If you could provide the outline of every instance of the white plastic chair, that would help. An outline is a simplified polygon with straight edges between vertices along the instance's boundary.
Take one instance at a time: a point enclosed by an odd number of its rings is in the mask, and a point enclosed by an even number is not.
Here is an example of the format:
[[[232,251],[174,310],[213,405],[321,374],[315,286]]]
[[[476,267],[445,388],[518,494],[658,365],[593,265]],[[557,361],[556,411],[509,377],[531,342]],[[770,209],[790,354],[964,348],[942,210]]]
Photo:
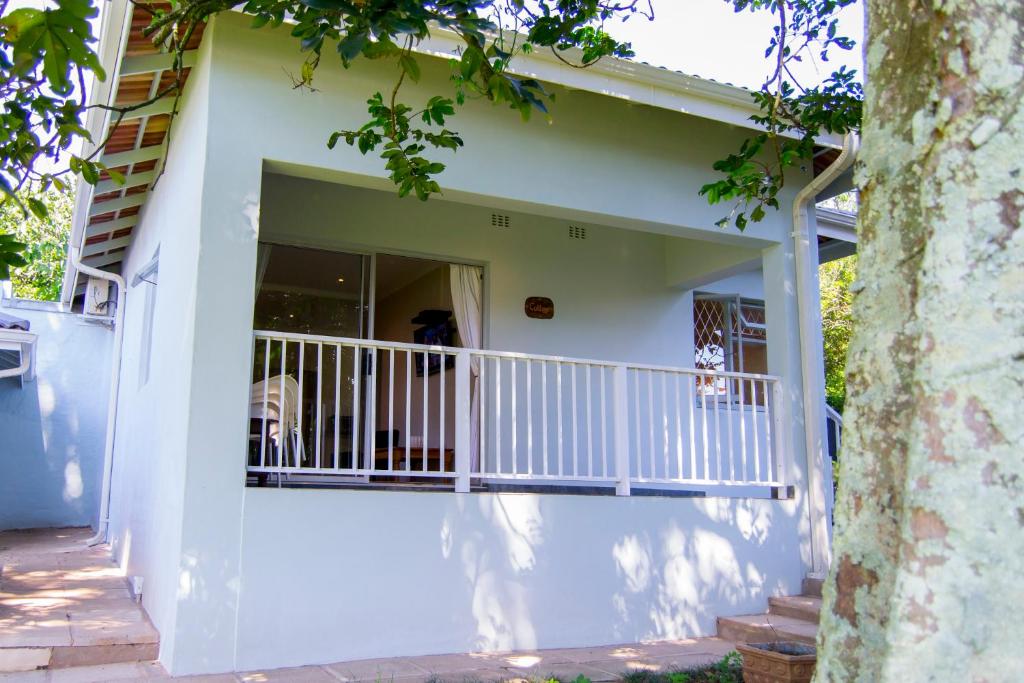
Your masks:
[[[292,453],[293,467],[299,467],[304,456],[304,448],[301,434],[297,426],[298,418],[298,382],[292,377],[279,375],[252,384],[250,400],[250,419],[267,420],[269,435],[278,453],[278,463],[287,467],[288,450]],[[289,437],[282,440],[281,436],[282,432]]]

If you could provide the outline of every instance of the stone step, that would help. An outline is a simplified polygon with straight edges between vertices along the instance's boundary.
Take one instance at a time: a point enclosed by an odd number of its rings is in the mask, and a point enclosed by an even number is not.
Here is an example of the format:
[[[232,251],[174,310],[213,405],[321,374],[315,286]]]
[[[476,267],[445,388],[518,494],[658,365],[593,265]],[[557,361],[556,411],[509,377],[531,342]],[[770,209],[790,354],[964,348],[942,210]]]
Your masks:
[[[86,546],[92,532],[88,529],[34,530],[26,532],[0,532],[0,548],[5,549],[0,559],[0,681],[5,673],[16,677],[42,669],[58,669],[125,664],[148,662],[158,657],[159,636],[142,607],[131,598],[123,571],[109,559],[109,549],[103,546]]]
[[[822,587],[825,580],[818,578],[805,577],[802,582],[802,595],[821,598],[822,596]]]
[[[731,617],[719,617],[717,621],[719,637],[729,641],[751,643],[781,641],[795,641],[810,644],[815,643],[818,628],[817,624],[801,619],[771,614],[761,614]]]
[[[769,614],[801,619],[818,624],[822,602],[821,597],[803,596],[769,597]]]

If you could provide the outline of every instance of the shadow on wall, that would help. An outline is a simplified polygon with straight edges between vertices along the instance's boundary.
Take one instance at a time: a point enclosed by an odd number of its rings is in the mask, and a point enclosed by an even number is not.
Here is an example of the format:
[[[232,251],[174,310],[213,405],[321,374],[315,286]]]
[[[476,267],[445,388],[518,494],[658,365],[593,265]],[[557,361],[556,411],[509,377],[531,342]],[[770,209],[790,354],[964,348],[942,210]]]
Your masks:
[[[558,507],[545,505],[546,496],[497,495],[481,496],[445,518],[441,528],[441,552],[446,558],[456,552],[470,591],[470,608],[477,625],[475,641],[465,644],[473,651],[527,650],[549,646],[562,624],[569,633],[575,630],[574,615],[606,614],[607,622],[596,626],[595,641],[583,636],[580,644],[677,639],[714,634],[716,616],[762,611],[769,596],[798,592],[807,533],[798,520],[799,500],[784,503],[761,499],[622,500],[598,497],[579,501],[580,514],[571,521]],[[586,509],[604,505],[613,508],[649,506],[658,510],[654,515],[587,514]],[[576,602],[596,597],[608,604],[573,607]],[[609,526],[614,526],[614,540],[608,548]],[[494,539],[500,540],[501,551],[496,553]],[[470,519],[478,509],[479,520]]]
[[[195,622],[196,630],[224,628],[235,596],[239,597],[235,669],[250,669],[403,655],[524,650],[685,638],[715,634],[715,617],[762,612],[770,595],[797,594],[808,566],[805,500],[629,497],[511,493],[507,494],[247,488],[243,528],[241,575],[220,556],[188,556],[179,573],[179,604],[210,616]],[[182,674],[201,671],[193,653],[182,652]]]
[[[22,384],[16,379],[0,379],[0,529],[92,525],[96,519],[102,466],[109,372],[110,331],[106,328],[83,323],[77,315],[54,311],[17,308],[13,313],[32,322],[32,332],[38,333],[36,379]]]

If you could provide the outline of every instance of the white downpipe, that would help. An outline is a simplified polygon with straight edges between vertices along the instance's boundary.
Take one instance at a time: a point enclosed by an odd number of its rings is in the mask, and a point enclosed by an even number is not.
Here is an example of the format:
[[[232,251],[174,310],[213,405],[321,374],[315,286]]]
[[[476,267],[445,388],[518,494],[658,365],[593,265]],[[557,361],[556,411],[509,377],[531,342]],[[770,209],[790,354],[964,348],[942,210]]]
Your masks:
[[[71,260],[77,271],[86,275],[107,280],[113,282],[117,289],[117,296],[114,323],[115,336],[112,350],[110,387],[105,438],[103,473],[97,534],[88,540],[88,545],[96,545],[105,541],[109,518],[110,492],[112,473],[114,442],[119,391],[120,365],[122,350],[124,313],[126,294],[126,284],[124,279],[119,275],[91,267],[81,262],[79,247],[73,247],[70,251]]]
[[[817,299],[814,290],[816,279],[811,269],[818,265],[810,258],[809,209],[817,195],[852,164],[859,148],[859,137],[851,131],[845,136],[842,151],[837,159],[798,193],[793,204],[794,248],[797,288],[798,327],[799,327],[805,432],[805,445],[808,461],[808,501],[811,517],[812,568],[816,574],[827,572],[831,562],[829,511],[832,505],[831,475],[825,471],[824,397],[823,354],[817,320],[820,312],[809,304]]]

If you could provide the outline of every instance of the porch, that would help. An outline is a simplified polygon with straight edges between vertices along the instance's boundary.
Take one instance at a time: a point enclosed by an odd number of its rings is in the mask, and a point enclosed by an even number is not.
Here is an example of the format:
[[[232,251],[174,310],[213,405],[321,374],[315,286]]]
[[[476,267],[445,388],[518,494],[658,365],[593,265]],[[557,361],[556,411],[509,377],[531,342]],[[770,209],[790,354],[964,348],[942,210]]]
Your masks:
[[[431,486],[457,490],[773,497],[790,496],[786,444],[785,383],[769,369],[787,363],[784,281],[768,282],[759,238],[739,240],[736,246],[642,230],[514,211],[440,199],[414,207],[386,192],[288,174],[276,167],[263,175],[259,241],[256,254],[246,460],[250,486]]]
[[[251,427],[247,470],[253,485],[336,485],[432,484],[462,491],[555,490],[564,493],[731,495],[778,497],[785,480],[785,453],[781,446],[782,395],[779,378],[767,375],[570,358],[533,354],[265,331],[254,333],[254,373],[250,402]]]

